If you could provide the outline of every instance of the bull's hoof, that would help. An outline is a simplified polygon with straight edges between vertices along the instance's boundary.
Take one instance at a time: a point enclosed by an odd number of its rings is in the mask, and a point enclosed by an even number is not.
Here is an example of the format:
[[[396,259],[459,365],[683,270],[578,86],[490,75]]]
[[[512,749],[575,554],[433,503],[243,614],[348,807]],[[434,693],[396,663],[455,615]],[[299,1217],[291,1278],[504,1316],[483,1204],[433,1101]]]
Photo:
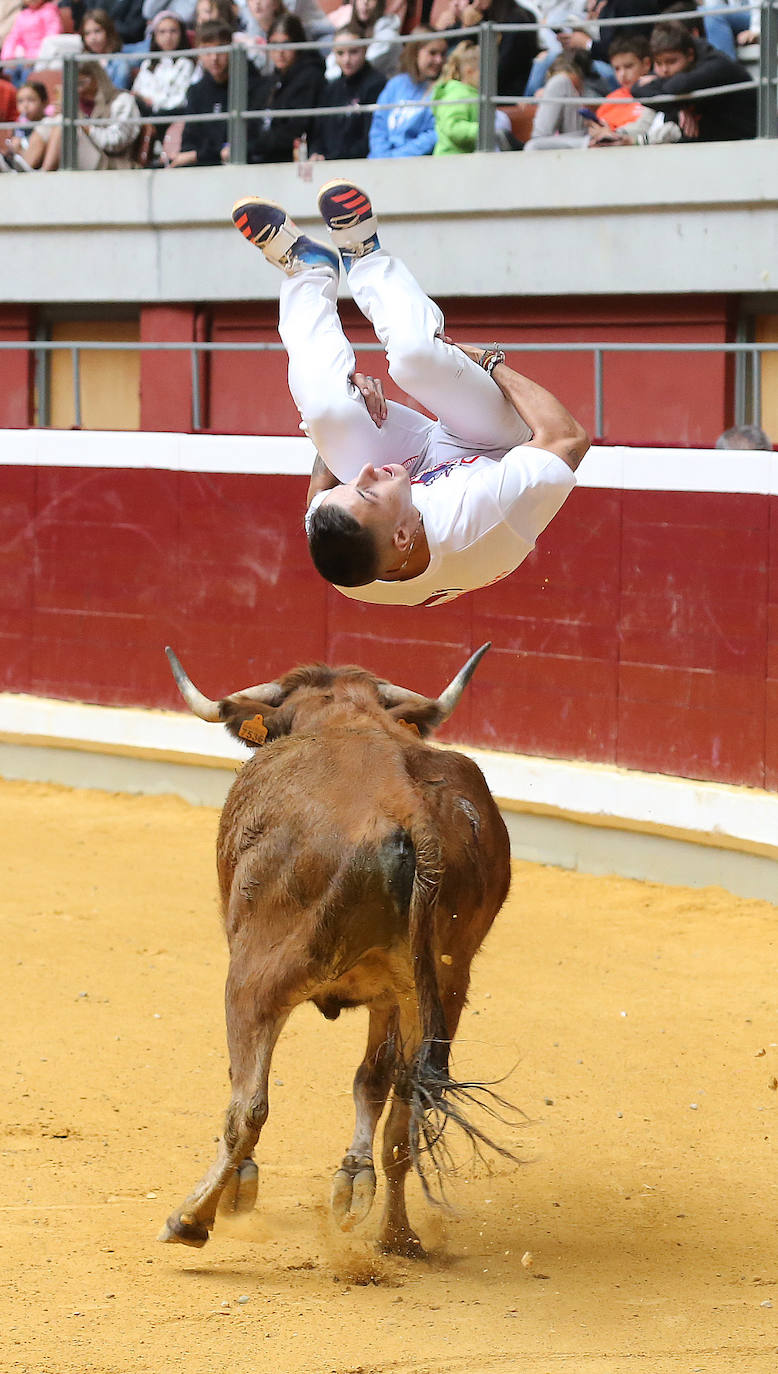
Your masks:
[[[180,1243],[195,1248],[202,1248],[207,1242],[209,1238],[209,1232],[207,1227],[193,1218],[172,1214],[159,1234],[158,1239],[165,1243]]]
[[[418,1236],[409,1228],[385,1228],[378,1240],[378,1247],[382,1253],[396,1255],[404,1258],[424,1260],[428,1257]]]
[[[376,1177],[374,1169],[370,1165],[353,1170],[348,1167],[341,1167],[334,1175],[331,1194],[331,1209],[335,1219],[342,1230],[349,1231],[364,1220],[368,1214],[372,1205],[376,1189]]]
[[[253,1210],[256,1203],[258,1191],[258,1169],[253,1159],[247,1157],[233,1172],[221,1195],[217,1210],[224,1215],[233,1215],[237,1213],[247,1213]]]

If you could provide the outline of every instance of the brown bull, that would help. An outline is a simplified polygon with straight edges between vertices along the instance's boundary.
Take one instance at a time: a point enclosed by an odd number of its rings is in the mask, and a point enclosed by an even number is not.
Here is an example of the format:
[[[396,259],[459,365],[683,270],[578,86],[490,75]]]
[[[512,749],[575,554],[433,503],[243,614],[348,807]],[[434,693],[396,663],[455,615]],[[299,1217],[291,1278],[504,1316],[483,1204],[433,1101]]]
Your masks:
[[[307,667],[215,702],[201,695],[168,649],[176,681],[191,710],[256,746],[254,755],[240,771],[225,803],[218,836],[217,865],[230,955],[226,1005],[232,1095],[215,1164],[168,1221],[160,1239],[201,1247],[213,1226],[218,1205],[249,1211],[256,1198],[258,1172],[251,1156],[268,1113],[268,1080],[272,1051],[291,1011],[309,1000],[327,1017],[336,1018],[342,1009],[364,1005],[369,1009],[368,1044],[354,1083],[356,1126],[351,1144],[334,1176],[331,1208],[344,1230],[366,1217],[376,1189],[372,1140],[391,1087],[395,1089],[382,1143],[387,1198],[379,1239],[382,1249],[403,1254],[423,1253],[407,1217],[404,1194],[407,1172],[414,1163],[424,1179],[424,1157],[433,1159],[445,1121],[453,1119],[476,1141],[487,1139],[466,1118],[467,1090],[448,1073],[449,1050],[468,991],[471,962],[507,895],[510,875],[507,831],[479,768],[463,754],[431,748],[420,738],[450,716],[487,645],[473,656],[438,700],[419,696],[355,668]]]

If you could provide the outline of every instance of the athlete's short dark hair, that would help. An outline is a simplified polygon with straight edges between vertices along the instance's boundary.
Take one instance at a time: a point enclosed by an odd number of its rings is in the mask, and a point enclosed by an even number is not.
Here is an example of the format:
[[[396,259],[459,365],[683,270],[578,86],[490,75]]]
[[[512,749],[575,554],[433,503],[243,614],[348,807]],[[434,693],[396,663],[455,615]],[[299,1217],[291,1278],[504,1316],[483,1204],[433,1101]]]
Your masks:
[[[309,518],[308,527],[309,548],[314,565],[324,579],[336,585],[352,587],[365,585],[376,580],[379,572],[379,560],[377,544],[373,532],[361,526],[355,517],[337,505],[320,505]]]

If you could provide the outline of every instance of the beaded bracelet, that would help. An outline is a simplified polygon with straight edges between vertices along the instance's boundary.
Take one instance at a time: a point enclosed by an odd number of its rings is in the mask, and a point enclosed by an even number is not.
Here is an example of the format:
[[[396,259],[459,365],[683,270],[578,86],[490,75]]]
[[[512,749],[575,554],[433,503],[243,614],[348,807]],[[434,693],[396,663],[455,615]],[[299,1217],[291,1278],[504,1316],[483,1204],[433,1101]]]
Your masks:
[[[485,349],[479,360],[479,365],[491,376],[494,369],[497,365],[505,362],[505,352],[499,345],[495,344]]]

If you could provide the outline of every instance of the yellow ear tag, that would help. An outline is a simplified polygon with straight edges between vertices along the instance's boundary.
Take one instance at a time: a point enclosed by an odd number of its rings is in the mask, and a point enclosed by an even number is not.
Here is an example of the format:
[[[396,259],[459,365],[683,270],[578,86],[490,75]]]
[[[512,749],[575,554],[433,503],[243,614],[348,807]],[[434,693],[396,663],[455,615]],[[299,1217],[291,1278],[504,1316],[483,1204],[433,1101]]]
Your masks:
[[[420,737],[420,731],[417,724],[414,722],[409,722],[402,718],[398,720],[398,724]]]
[[[257,714],[253,717],[245,720],[240,727],[239,732],[239,736],[249,742],[257,744],[262,744],[265,740],[268,734],[268,730],[264,723],[262,714]]]

